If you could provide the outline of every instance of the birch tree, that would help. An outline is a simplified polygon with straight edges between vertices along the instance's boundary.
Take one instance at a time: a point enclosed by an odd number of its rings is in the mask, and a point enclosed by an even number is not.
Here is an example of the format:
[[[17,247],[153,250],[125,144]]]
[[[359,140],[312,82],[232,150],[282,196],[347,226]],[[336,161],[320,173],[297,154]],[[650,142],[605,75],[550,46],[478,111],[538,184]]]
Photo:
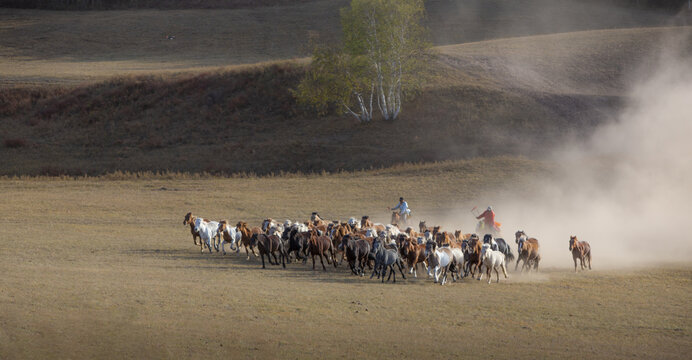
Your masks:
[[[424,17],[423,0],[352,0],[350,7],[341,10],[341,19],[343,35],[342,47],[329,50],[317,49],[313,55],[313,63],[298,91],[299,98],[304,102],[325,109],[327,104],[338,104],[346,113],[355,117],[362,122],[370,122],[373,116],[373,103],[385,120],[395,120],[401,112],[403,100],[409,95],[415,93],[420,86],[426,69],[426,55],[430,47],[425,38],[426,31],[421,23]]]

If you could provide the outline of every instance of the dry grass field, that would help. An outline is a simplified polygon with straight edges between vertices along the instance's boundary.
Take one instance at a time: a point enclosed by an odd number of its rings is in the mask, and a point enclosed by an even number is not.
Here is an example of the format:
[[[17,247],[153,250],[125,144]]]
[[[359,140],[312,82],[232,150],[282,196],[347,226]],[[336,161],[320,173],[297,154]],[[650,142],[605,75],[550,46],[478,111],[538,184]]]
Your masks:
[[[325,175],[248,178],[226,178],[174,175],[113,176],[101,178],[7,178],[0,180],[0,272],[0,358],[359,358],[363,357],[432,358],[591,358],[614,359],[651,358],[684,359],[692,348],[692,269],[689,264],[651,268],[604,270],[595,256],[593,271],[573,274],[565,244],[564,265],[545,268],[536,274],[520,275],[510,271],[510,280],[491,285],[469,279],[442,287],[423,277],[386,284],[350,275],[344,267],[315,272],[301,264],[290,264],[285,271],[274,266],[262,271],[258,260],[236,255],[200,254],[181,218],[189,210],[211,218],[245,219],[256,225],[264,217],[304,219],[315,209],[328,218],[344,218],[368,213],[378,220],[386,219],[385,207],[400,193],[406,193],[418,216],[433,217],[450,210],[456,204],[478,198],[483,192],[513,189],[531,190],[530,174],[549,171],[550,165],[514,157],[404,166],[374,171]],[[490,185],[481,185],[486,178],[501,179]]]

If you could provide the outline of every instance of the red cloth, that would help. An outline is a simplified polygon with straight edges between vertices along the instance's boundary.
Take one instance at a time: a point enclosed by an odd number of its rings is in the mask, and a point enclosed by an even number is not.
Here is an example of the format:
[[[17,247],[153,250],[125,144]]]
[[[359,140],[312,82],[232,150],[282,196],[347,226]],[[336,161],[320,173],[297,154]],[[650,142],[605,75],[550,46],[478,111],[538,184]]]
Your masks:
[[[487,229],[491,229],[495,228],[495,213],[491,210],[487,210],[477,217],[477,219],[483,219]]]

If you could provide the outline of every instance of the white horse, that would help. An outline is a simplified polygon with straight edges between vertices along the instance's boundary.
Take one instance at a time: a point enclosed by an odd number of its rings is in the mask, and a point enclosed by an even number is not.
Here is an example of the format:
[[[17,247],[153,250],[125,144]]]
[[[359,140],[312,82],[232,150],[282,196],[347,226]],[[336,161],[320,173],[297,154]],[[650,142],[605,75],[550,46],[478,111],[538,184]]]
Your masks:
[[[391,243],[395,242],[395,240],[401,232],[399,228],[395,225],[389,224],[385,227],[387,242]]]
[[[350,219],[349,217],[348,223],[354,230],[358,230],[361,228],[361,224],[360,221],[353,217],[351,217]]]
[[[482,261],[481,267],[486,269],[488,278],[488,284],[492,283],[491,282],[491,271],[494,270],[497,275],[497,281],[499,284],[499,272],[497,268],[500,267],[506,279],[508,277],[506,270],[505,256],[502,252],[495,250],[491,250],[491,244],[487,243],[482,245],[481,257]],[[483,271],[481,268],[480,273],[478,280],[480,281],[482,279]]]
[[[447,272],[451,266],[456,266],[454,254],[452,252],[449,248],[438,248],[436,243],[432,241],[428,241],[426,244],[426,256],[428,263],[428,277],[434,277],[435,283],[439,282],[444,285],[447,279]],[[440,282],[440,274],[442,277],[442,281]],[[452,281],[455,281],[454,276]]]
[[[211,248],[212,244],[212,239],[214,239],[213,245],[217,252],[219,251],[218,242],[217,244],[216,240],[219,234],[218,232],[219,222],[213,221],[208,222],[198,217],[195,221],[195,231],[199,233],[203,243],[206,243],[210,253],[212,252]],[[201,251],[203,254],[203,247],[201,246]]]
[[[225,243],[229,243],[231,250],[235,250],[237,254],[240,250],[239,246],[242,238],[242,233],[235,227],[230,227],[227,221],[224,220],[220,222],[217,230],[221,238],[221,242],[220,246],[223,254],[226,255],[225,247]]]

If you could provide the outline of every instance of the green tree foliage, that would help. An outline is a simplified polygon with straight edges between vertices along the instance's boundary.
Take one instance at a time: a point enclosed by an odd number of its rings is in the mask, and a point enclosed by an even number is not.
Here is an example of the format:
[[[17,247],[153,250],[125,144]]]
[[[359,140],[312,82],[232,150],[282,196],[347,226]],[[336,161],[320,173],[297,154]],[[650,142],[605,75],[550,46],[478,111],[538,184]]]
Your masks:
[[[329,48],[319,47],[314,50],[312,66],[297,89],[298,98],[302,103],[310,105],[323,112],[335,104],[364,123],[372,120],[374,102],[385,120],[395,120],[401,112],[402,101],[408,96],[415,93],[420,87],[426,67],[426,57],[430,44],[425,40],[426,30],[421,24],[425,14],[422,0],[352,0],[350,7],[342,9],[341,16],[343,35],[343,42],[341,48]]]

